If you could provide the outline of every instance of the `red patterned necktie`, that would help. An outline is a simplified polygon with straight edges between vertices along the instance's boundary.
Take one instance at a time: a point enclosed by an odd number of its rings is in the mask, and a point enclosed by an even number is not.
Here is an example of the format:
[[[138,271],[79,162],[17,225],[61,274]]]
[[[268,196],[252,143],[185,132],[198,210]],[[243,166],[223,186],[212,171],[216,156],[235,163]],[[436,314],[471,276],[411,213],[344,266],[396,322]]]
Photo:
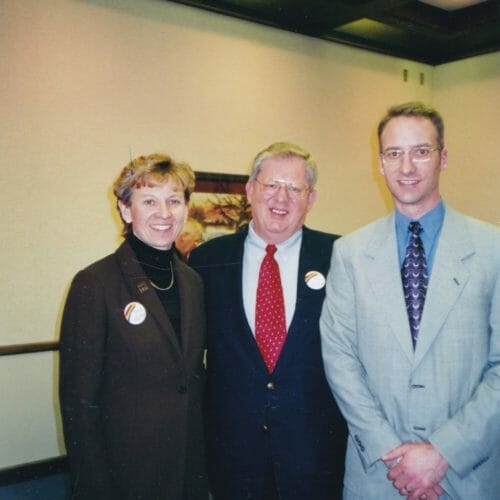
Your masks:
[[[420,235],[423,229],[419,222],[411,222],[409,225],[410,237],[402,267],[402,279],[407,310],[414,349],[417,341],[422,313],[423,311],[428,283],[428,277],[425,250]]]
[[[272,373],[274,369],[282,349],[286,336],[286,326],[284,300],[279,268],[274,256],[277,249],[275,245],[267,245],[266,250],[266,254],[261,264],[257,290],[255,324],[255,329],[256,341],[269,372]]]

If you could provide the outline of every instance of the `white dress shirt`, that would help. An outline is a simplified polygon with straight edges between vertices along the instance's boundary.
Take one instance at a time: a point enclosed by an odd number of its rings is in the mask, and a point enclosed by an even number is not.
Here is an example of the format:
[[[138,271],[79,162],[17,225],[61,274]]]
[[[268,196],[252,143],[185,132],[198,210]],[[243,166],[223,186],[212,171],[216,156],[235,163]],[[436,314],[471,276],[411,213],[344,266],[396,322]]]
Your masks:
[[[257,235],[251,221],[245,242],[243,259],[242,292],[245,313],[252,332],[255,336],[255,318],[256,296],[258,284],[260,266],[265,255],[267,243]],[[297,294],[298,269],[302,236],[302,228],[284,242],[277,245],[277,250],[274,256],[279,266],[284,298],[287,330],[294,316]]]

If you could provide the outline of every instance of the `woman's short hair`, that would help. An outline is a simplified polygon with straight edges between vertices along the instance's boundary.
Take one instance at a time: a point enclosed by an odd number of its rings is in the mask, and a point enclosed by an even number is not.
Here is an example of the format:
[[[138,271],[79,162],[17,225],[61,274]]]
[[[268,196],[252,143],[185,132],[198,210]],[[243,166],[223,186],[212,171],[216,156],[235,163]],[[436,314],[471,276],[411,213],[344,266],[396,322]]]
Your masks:
[[[140,156],[130,161],[123,169],[114,183],[113,188],[116,199],[129,207],[131,203],[132,190],[147,186],[156,186],[171,180],[181,186],[183,190],[186,203],[188,203],[191,195],[195,187],[195,176],[193,171],[187,163],[179,162],[174,161],[170,156],[156,153],[145,156]],[[131,224],[124,222],[124,226],[123,235],[127,235],[131,229]]]
[[[309,187],[313,189],[317,181],[317,167],[316,163],[309,152],[297,145],[289,142],[276,142],[257,154],[253,161],[249,178],[249,181],[254,181],[260,172],[263,163],[266,159],[274,157],[296,157],[304,159],[306,164],[306,174],[308,179]]]
[[[188,202],[195,187],[195,176],[193,171],[187,163],[177,162],[167,155],[155,153],[147,156],[139,156],[128,163],[122,170],[114,184],[114,193],[118,200],[125,204],[126,206],[130,206],[131,201],[132,189],[147,186],[154,186],[171,180],[179,184],[183,189],[186,202]]]

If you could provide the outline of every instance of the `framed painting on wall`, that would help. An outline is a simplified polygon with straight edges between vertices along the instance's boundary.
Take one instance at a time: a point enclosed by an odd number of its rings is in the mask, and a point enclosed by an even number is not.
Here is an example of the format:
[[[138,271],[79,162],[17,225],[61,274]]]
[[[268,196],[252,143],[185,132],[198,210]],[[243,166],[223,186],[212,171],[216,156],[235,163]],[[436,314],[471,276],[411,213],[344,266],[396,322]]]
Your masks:
[[[195,172],[196,178],[196,187],[191,196],[189,207],[189,217],[182,231],[176,240],[176,248],[185,259],[194,247],[206,241],[215,237],[236,232],[249,223],[251,216],[251,210],[246,195],[245,187],[248,180],[248,175],[241,175],[199,172]]]

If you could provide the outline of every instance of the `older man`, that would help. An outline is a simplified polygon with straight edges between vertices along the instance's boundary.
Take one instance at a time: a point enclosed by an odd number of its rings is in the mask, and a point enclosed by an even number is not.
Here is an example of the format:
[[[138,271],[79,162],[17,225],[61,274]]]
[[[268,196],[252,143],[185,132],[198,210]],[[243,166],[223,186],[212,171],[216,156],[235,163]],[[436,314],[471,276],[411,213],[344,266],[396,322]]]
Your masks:
[[[326,373],[334,394],[349,424],[350,436],[346,461],[345,498],[363,500],[398,499],[402,495],[410,499],[494,500],[500,497],[500,231],[493,226],[458,213],[443,202],[439,189],[439,180],[448,158],[444,143],[442,118],[437,111],[420,103],[407,103],[390,109],[379,125],[380,167],[396,209],[388,216],[371,224],[336,242],[321,323],[322,345]]]
[[[329,268],[333,242],[336,236],[311,230],[303,226],[306,216],[316,199],[316,165],[308,152],[293,144],[276,142],[256,156],[246,190],[252,209],[252,220],[247,230],[233,235],[214,239],[193,250],[189,263],[202,275],[205,284],[208,318],[208,435],[210,479],[216,500],[327,500],[340,498],[346,437],[345,425],[326,382],[321,358],[319,318],[324,297],[325,278]]]

